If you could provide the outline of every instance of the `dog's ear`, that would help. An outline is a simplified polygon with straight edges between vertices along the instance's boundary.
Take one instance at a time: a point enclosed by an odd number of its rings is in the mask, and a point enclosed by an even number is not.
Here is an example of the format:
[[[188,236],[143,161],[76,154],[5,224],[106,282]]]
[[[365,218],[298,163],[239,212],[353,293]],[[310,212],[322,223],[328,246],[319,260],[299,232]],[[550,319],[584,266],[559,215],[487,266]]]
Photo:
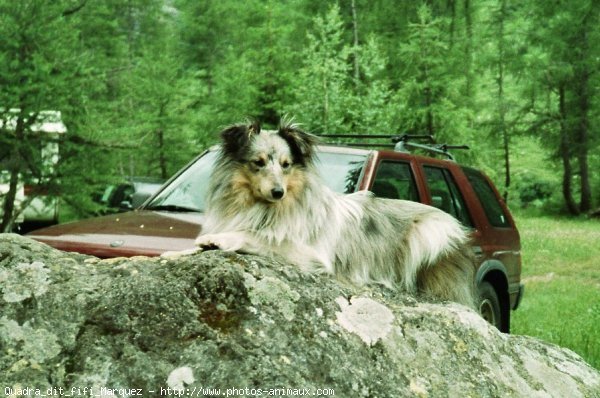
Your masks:
[[[293,161],[304,166],[312,162],[314,154],[314,147],[318,142],[317,137],[302,130],[295,124],[290,124],[282,123],[279,128],[278,133],[287,143],[289,146],[293,157]]]
[[[233,156],[238,156],[242,151],[246,149],[253,135],[260,134],[261,128],[258,122],[253,122],[248,124],[238,124],[230,126],[223,130],[220,134],[223,144],[224,152]]]

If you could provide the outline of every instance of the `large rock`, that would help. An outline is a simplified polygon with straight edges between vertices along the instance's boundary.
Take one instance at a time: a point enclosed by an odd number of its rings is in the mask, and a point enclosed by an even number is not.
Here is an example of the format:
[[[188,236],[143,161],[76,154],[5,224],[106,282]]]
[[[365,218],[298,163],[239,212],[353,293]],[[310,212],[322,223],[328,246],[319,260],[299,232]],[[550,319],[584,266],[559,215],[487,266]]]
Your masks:
[[[293,267],[263,258],[215,251],[177,259],[143,258],[105,260],[57,251],[17,235],[0,235],[0,387],[7,396],[18,396],[25,391],[47,393],[49,388],[88,397],[90,388],[96,396],[165,396],[183,391],[195,396],[210,396],[208,389],[221,389],[222,396],[288,396],[318,393],[345,397],[600,397],[600,374],[572,352],[528,337],[500,334],[473,312],[456,304],[420,302],[410,297],[378,288],[360,289],[340,284],[327,275],[305,274]]]

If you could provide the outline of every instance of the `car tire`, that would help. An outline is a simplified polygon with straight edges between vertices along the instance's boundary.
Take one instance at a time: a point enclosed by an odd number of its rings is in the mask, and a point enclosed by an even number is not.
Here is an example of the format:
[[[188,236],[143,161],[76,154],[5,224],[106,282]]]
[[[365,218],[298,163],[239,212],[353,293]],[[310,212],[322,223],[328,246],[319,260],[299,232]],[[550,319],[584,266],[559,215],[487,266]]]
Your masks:
[[[497,293],[492,284],[486,281],[484,281],[479,284],[479,297],[478,308],[480,313],[483,318],[498,329],[502,331],[502,317],[500,301]]]

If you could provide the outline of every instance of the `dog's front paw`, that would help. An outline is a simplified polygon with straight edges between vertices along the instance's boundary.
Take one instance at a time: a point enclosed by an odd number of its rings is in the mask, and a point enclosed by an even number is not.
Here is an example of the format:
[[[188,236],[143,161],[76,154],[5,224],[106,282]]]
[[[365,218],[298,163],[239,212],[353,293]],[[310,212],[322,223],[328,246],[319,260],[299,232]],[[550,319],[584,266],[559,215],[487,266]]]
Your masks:
[[[203,251],[214,250],[233,251],[237,251],[241,249],[243,245],[243,240],[236,234],[224,233],[219,234],[210,234],[202,235],[197,238],[195,242],[196,246],[200,247]]]
[[[187,256],[198,252],[202,250],[199,248],[192,248],[194,249],[190,249],[179,251],[168,251],[161,254],[160,257],[172,259],[177,259],[183,256]]]

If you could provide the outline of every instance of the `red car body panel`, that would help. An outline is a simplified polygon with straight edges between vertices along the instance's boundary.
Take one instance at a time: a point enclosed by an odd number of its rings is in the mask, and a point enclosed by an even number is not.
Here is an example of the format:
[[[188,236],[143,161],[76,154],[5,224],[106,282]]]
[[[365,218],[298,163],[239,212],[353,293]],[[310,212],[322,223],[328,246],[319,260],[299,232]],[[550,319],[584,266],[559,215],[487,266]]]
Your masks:
[[[61,250],[88,254],[103,258],[139,256],[157,256],[166,251],[175,251],[193,248],[195,238],[200,232],[203,216],[197,213],[155,212],[151,211],[140,210],[69,223],[32,232],[27,236]]]

